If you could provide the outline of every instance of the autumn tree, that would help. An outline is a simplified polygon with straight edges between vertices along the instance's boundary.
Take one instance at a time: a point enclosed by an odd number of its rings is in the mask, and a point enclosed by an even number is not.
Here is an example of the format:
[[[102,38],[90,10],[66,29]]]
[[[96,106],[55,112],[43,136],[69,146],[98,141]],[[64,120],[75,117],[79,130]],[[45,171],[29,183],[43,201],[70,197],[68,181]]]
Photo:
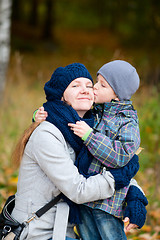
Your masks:
[[[11,14],[11,0],[0,0],[0,101],[2,101],[3,97],[3,93],[5,85],[6,75],[6,71],[7,71],[10,54],[10,32],[11,18],[10,20]]]

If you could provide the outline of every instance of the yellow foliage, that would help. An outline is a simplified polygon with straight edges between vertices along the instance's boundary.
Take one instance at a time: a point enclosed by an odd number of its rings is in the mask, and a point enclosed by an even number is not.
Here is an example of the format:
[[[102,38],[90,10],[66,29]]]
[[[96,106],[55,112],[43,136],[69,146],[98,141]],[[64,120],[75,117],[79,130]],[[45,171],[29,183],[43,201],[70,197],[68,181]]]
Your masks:
[[[143,231],[146,232],[151,232],[152,228],[151,230],[151,226],[147,225],[144,225],[142,228]]]
[[[7,191],[5,190],[7,189],[2,188],[4,189],[0,189],[0,195],[5,199],[7,199],[8,195]]]
[[[151,216],[156,219],[159,219],[160,221],[160,209],[156,209],[156,210],[150,212],[150,216]]]
[[[148,126],[146,128],[146,132],[148,133],[152,133],[152,128]]]
[[[18,176],[16,177],[12,177],[8,180],[8,184],[14,186],[12,185],[17,185],[18,180]]]
[[[145,149],[141,147],[140,146],[136,152],[134,153],[137,154],[137,155],[141,153],[142,149],[143,150]]]
[[[79,235],[77,229],[76,225],[75,227],[74,225],[74,232],[75,232],[78,237]]]

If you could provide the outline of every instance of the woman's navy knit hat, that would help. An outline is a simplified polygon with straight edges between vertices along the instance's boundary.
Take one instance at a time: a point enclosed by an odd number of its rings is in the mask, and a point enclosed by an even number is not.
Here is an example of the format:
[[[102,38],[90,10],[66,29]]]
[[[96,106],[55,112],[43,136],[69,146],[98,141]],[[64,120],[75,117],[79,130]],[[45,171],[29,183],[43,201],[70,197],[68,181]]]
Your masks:
[[[119,100],[129,100],[139,87],[140,81],[139,76],[135,68],[129,63],[125,61],[121,60],[115,60],[105,64],[98,70],[97,75],[100,74],[102,75],[112,88],[117,96],[118,96]]]
[[[82,77],[90,79],[92,82],[93,84],[93,80],[89,72],[85,66],[83,64],[79,63],[73,63],[63,67],[58,67],[53,73],[50,80],[45,84],[44,89],[46,95],[46,99],[49,101],[57,100],[61,100],[62,97],[65,90],[72,81],[78,78]]]

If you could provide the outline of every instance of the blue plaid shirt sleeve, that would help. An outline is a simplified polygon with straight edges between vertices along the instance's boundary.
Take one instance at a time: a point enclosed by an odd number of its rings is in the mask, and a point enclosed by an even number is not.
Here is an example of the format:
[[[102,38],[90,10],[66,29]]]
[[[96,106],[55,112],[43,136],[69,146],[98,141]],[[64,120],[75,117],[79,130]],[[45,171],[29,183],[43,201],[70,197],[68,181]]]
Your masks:
[[[122,167],[128,163],[129,161],[133,156],[140,145],[140,138],[139,127],[138,122],[134,121],[134,119],[123,118],[123,123],[121,118],[120,123],[116,122],[115,124],[111,124],[110,130],[108,136],[100,132],[91,132],[84,143],[88,148],[88,149],[93,156],[104,165],[108,167],[115,168]],[[103,133],[108,131],[104,130],[104,124],[103,127]]]

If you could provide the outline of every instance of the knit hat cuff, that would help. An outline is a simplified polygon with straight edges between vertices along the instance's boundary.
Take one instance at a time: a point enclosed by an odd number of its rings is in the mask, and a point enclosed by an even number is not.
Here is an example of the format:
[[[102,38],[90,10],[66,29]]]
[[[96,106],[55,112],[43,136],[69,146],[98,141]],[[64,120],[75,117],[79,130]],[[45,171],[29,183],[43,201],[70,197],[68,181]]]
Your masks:
[[[46,96],[46,99],[49,101],[57,100],[61,100],[62,97],[65,90],[72,81],[78,78],[86,78],[92,81],[93,84],[93,80],[90,74],[87,69],[83,64],[79,63],[72,63],[74,64],[70,64],[65,67],[60,67],[55,70],[52,75],[50,80],[45,84],[44,88]]]

